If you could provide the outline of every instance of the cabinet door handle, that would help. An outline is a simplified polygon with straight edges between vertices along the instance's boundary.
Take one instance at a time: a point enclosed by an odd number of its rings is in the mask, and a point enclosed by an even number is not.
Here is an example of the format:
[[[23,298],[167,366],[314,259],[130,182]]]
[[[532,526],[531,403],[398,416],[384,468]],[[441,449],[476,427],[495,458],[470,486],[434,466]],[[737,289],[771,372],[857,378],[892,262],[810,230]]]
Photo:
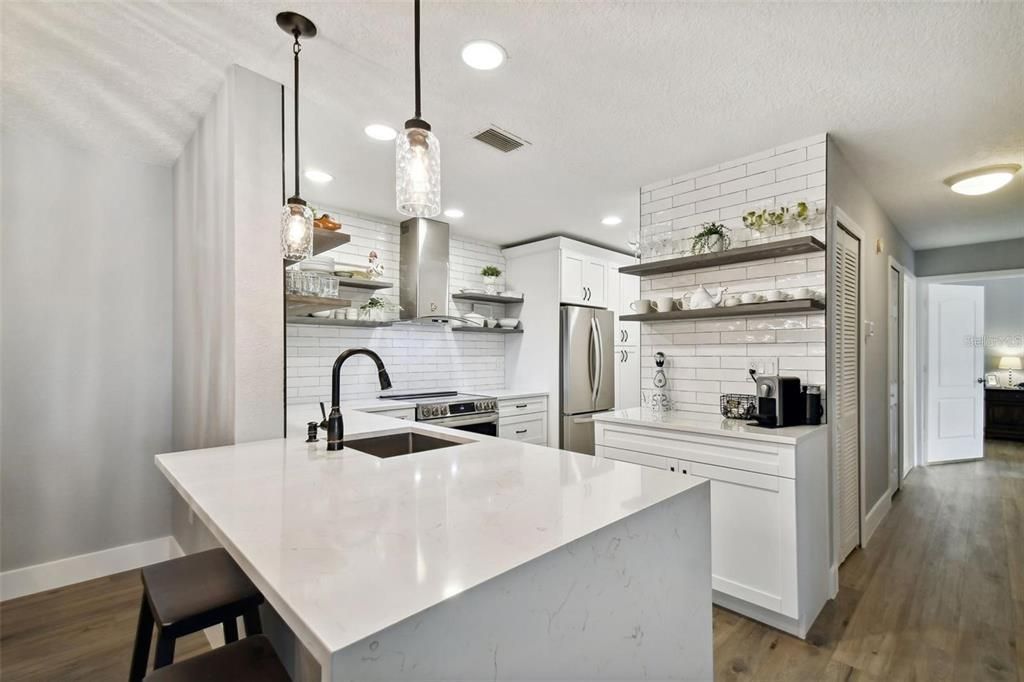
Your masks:
[[[623,329],[624,339],[624,341],[628,341],[628,330]]]
[[[518,404],[514,406],[518,409],[526,408],[529,405],[524,403],[525,404]]]
[[[522,434],[527,432],[527,429],[522,429],[520,430],[516,430],[515,433],[518,434]]]

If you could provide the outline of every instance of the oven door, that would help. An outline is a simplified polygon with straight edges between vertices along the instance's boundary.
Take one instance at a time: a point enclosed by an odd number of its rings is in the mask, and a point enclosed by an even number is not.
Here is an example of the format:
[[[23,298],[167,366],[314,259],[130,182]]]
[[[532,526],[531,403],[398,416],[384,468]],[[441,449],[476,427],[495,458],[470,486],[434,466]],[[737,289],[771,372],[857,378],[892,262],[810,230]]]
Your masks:
[[[498,419],[496,413],[461,415],[435,419],[423,420],[423,423],[491,436],[497,436],[497,427]]]

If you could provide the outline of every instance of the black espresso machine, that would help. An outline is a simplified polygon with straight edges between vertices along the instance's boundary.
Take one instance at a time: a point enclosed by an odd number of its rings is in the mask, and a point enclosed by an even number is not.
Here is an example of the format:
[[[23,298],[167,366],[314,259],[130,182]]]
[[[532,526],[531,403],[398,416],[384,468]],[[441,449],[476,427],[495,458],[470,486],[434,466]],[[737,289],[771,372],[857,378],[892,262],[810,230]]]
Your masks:
[[[802,394],[800,378],[795,377],[773,376],[754,376],[757,402],[756,411],[753,416],[758,426],[773,428],[807,424],[807,398]]]

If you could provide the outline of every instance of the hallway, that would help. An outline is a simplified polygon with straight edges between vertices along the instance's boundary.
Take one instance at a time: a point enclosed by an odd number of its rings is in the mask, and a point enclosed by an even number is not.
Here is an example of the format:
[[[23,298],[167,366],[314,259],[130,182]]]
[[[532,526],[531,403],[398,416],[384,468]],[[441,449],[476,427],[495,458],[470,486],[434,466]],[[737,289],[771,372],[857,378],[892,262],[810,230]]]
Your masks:
[[[867,550],[857,550],[841,568],[839,597],[827,605],[805,642],[716,607],[714,617],[716,680],[926,680],[930,682],[981,680],[1024,680],[1019,671],[1024,670],[1024,445],[990,440],[984,461],[914,469]],[[126,677],[134,631],[139,585],[136,572],[128,572],[0,604],[0,677],[4,680],[120,680]],[[207,648],[202,636],[192,635],[178,650],[188,656]]]

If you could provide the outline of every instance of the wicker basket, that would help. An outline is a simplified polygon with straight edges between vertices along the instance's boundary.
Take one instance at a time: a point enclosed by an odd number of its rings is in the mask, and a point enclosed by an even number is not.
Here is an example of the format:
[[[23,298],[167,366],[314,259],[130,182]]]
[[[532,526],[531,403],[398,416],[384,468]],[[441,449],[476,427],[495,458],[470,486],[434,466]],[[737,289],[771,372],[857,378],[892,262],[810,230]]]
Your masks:
[[[731,419],[751,419],[756,410],[757,401],[755,395],[739,394],[723,394],[720,399],[720,408],[722,416]]]

